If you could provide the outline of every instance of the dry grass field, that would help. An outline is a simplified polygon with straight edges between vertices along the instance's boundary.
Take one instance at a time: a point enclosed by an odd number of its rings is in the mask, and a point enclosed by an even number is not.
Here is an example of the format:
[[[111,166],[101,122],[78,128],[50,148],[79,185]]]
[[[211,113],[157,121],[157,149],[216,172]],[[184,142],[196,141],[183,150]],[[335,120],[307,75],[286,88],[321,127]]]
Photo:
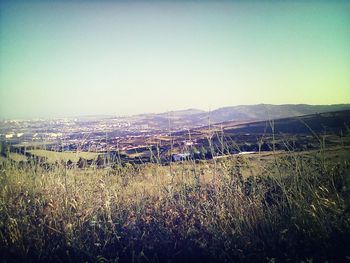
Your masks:
[[[336,262],[349,260],[350,252],[350,148],[338,148],[332,150],[301,153],[271,153],[235,156],[206,161],[190,161],[163,166],[154,164],[116,166],[112,168],[68,168],[63,165],[44,167],[31,162],[21,166],[3,157],[0,162],[0,257],[2,262],[185,262],[268,262],[291,261],[315,262],[324,261]]]

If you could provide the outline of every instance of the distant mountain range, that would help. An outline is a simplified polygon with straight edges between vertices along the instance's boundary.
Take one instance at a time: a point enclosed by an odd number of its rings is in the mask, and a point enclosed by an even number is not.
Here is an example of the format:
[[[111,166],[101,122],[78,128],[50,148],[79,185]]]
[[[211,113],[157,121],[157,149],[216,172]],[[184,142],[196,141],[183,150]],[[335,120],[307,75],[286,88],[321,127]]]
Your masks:
[[[273,130],[271,122],[267,121],[261,121],[251,122],[240,124],[234,125],[231,127],[225,127],[225,133],[245,133],[254,134],[275,133],[302,134],[325,133],[334,133],[339,134],[340,130],[341,131],[349,132],[350,122],[350,110],[343,110],[339,111],[336,111],[312,114],[295,117],[279,118],[273,121]]]
[[[245,121],[256,121],[292,117],[313,114],[346,110],[350,110],[350,104],[318,105],[296,104],[273,105],[271,104],[259,104],[255,105],[243,105],[219,108],[210,112],[208,112],[196,109],[191,109],[155,114],[143,114],[130,117],[134,122],[141,123],[149,123],[163,128],[169,126],[169,118],[172,125],[180,125],[184,127],[190,127],[206,125],[210,122],[211,124],[232,121],[238,122]]]
[[[268,104],[260,104],[256,105],[245,105],[229,107],[220,108],[211,112],[210,117],[213,122],[235,121],[258,120],[276,119],[280,118],[300,116],[318,113],[346,110],[350,110],[350,104],[321,105],[293,104],[276,105]]]

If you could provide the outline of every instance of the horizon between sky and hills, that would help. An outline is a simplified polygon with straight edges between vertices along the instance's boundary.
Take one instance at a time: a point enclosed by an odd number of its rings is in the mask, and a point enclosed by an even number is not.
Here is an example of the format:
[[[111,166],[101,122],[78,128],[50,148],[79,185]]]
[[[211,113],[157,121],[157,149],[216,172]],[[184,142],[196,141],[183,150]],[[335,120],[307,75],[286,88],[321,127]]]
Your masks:
[[[126,114],[122,115],[115,113],[88,114],[70,115],[62,115],[44,116],[46,115],[39,116],[35,116],[24,118],[0,118],[0,120],[4,121],[9,120],[23,120],[46,119],[74,118],[95,117],[95,118],[102,117],[102,118],[109,117],[129,117],[147,115],[160,115],[176,113],[185,112],[189,112],[188,115],[195,114],[203,114],[207,113],[209,117],[209,115],[213,112],[221,110],[229,110],[233,111],[236,109],[243,107],[243,108],[266,107],[266,113],[268,113],[268,107],[278,108],[279,107],[283,107],[287,108],[294,107],[329,107],[331,112],[337,110],[337,106],[342,108],[340,110],[346,109],[344,110],[350,109],[350,103],[323,104],[307,104],[303,103],[287,104],[272,104],[261,103],[257,104],[253,104],[247,105],[243,104],[241,105],[225,106],[212,109],[210,108],[207,110],[197,108],[193,108],[189,107],[188,108],[171,110],[154,112],[143,112],[132,114]],[[300,114],[295,116],[301,116],[305,114]]]

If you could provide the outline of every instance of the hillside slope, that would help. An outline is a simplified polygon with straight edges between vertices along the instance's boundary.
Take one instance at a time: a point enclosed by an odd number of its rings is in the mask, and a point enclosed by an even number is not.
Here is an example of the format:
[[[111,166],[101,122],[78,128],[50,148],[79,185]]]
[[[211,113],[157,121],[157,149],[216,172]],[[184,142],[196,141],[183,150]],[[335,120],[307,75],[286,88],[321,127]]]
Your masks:
[[[132,116],[133,123],[140,124],[151,124],[161,128],[169,128],[169,123],[174,127],[184,127],[185,129],[197,126],[203,126],[209,124],[209,120],[211,124],[232,121],[240,122],[243,121],[258,121],[292,117],[308,115],[312,114],[330,112],[346,110],[350,110],[350,104],[320,105],[294,104],[275,105],[269,104],[258,104],[256,105],[244,105],[219,108],[210,112],[193,109],[167,112],[168,113],[150,114],[144,114]]]

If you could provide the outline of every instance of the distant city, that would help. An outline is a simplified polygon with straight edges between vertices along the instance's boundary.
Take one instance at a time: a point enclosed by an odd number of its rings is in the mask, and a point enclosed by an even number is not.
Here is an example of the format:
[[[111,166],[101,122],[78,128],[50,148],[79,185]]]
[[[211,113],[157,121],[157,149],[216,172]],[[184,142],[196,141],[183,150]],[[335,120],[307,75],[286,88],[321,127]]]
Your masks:
[[[289,119],[283,123],[283,118],[291,118],[310,115],[315,116],[323,112],[343,112],[339,116],[339,121],[331,127],[346,130],[342,118],[347,118],[350,105],[267,105],[262,104],[258,105],[227,107],[208,112],[193,109],[156,114],[146,114],[122,117],[108,116],[90,116],[71,118],[21,120],[3,120],[0,124],[0,139],[11,145],[14,151],[20,151],[22,154],[32,150],[39,149],[56,152],[88,152],[108,154],[109,153],[122,155],[126,160],[150,161],[153,157],[168,161],[171,156],[175,161],[191,156],[206,158],[211,158],[229,153],[252,152],[271,149],[266,144],[271,141],[265,126],[268,120],[274,119],[281,123],[279,128],[286,134],[292,135],[299,134],[298,143],[303,142],[302,135],[306,138],[310,135],[309,127],[321,132],[324,126],[318,119],[314,126],[307,118],[308,125],[303,125],[299,129],[300,123],[291,123],[295,120]],[[311,148],[312,139],[307,138],[308,143],[300,143],[305,147]],[[281,133],[276,129],[276,136],[281,139]],[[284,144],[277,144],[279,149],[285,149]],[[220,144],[225,144],[224,150]],[[327,117],[322,120],[328,122]],[[265,127],[265,131],[261,128]]]

